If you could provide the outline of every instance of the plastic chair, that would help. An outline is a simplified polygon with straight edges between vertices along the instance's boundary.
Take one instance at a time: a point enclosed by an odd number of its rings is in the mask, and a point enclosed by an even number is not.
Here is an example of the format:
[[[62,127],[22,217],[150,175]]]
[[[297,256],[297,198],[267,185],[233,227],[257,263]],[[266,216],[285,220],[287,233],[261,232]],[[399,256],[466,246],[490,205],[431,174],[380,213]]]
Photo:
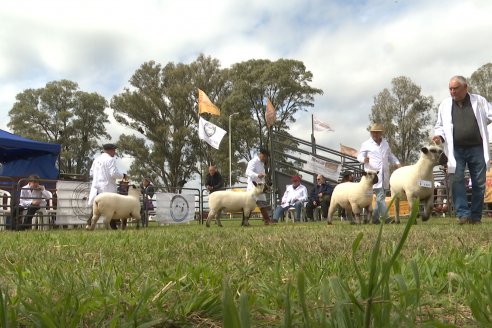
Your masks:
[[[11,195],[8,191],[0,190],[0,198],[2,203],[0,207],[0,230],[5,230],[6,218],[7,216],[11,215]],[[6,199],[7,199],[5,206],[3,203],[3,199],[7,195]]]

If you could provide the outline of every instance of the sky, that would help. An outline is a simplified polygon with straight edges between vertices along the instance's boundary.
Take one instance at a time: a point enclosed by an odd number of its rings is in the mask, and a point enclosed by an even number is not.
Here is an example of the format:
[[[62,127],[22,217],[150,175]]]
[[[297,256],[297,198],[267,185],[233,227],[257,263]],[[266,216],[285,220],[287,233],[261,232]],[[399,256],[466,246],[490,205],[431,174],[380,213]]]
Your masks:
[[[15,96],[26,89],[44,87],[47,82],[66,79],[79,83],[80,90],[99,93],[109,100],[129,85],[128,80],[142,63],[153,60],[164,65],[170,62],[191,63],[201,53],[219,60],[223,68],[251,59],[271,59],[288,58],[302,61],[313,76],[312,86],[323,90],[323,95],[316,96],[313,108],[296,116],[297,121],[290,128],[295,137],[310,139],[310,113],[331,126],[335,132],[316,132],[317,143],[337,150],[340,143],[356,148],[368,137],[369,115],[375,96],[385,88],[390,88],[392,78],[405,75],[422,88],[422,95],[432,96],[437,104],[448,95],[447,85],[450,77],[457,74],[468,77],[481,66],[492,61],[492,0],[450,0],[446,1],[424,0],[312,0],[207,0],[142,0],[138,1],[88,0],[39,1],[9,0],[3,2],[0,14],[0,128],[8,131],[9,112],[15,102]],[[108,107],[111,123],[107,128],[114,142],[125,128],[115,122]],[[122,170],[128,167],[130,159],[121,159]]]

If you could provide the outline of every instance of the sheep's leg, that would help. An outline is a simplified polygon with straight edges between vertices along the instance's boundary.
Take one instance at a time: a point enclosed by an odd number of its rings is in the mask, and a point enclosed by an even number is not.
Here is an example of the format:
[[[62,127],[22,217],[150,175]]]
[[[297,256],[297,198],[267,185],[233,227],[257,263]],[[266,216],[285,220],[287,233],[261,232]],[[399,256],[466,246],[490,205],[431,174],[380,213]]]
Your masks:
[[[394,199],[395,218],[394,222],[398,224],[400,223],[399,213],[400,203],[400,199],[397,195]]]
[[[433,203],[433,196],[430,196],[425,202],[424,213],[422,217],[422,221],[424,222],[428,220],[431,214]],[[431,194],[433,195],[433,193]]]
[[[360,214],[361,210],[359,206],[355,205],[352,205],[353,218],[351,222],[353,222],[355,224],[360,224]]]
[[[218,211],[216,215],[216,222],[218,226],[219,227],[223,227],[221,223],[221,220],[220,220],[222,209]]]
[[[332,221],[333,215],[337,208],[337,203],[336,205],[333,201],[332,203],[331,201],[328,213],[327,222],[328,225],[331,225],[332,223]]]
[[[240,225],[245,226],[250,226],[249,222],[250,214],[251,216],[251,211],[244,211],[244,208],[243,210],[243,215],[242,224]]]
[[[215,217],[215,212],[212,208],[209,212],[206,223],[206,227],[210,227],[210,225],[211,219]]]

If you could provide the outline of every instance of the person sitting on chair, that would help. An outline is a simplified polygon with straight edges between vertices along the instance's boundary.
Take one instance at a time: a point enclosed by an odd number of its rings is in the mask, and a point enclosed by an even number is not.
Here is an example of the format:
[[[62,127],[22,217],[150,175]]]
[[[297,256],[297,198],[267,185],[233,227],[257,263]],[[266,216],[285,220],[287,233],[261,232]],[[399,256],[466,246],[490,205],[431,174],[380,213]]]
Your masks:
[[[314,221],[313,216],[314,209],[319,206],[321,206],[323,220],[327,219],[328,211],[329,206],[332,193],[334,188],[330,184],[326,183],[326,178],[322,175],[318,175],[316,179],[317,183],[313,188],[306,207],[306,215],[308,221]]]
[[[295,216],[295,221],[300,221],[301,213],[302,208],[304,203],[308,199],[308,195],[307,188],[303,185],[301,185],[301,178],[298,176],[291,176],[292,185],[287,185],[286,190],[282,198],[281,204],[277,206],[274,212],[273,217],[273,222],[278,222],[280,217],[284,214],[284,211],[289,209],[290,207],[294,207],[296,211]]]
[[[20,230],[25,230],[29,228],[32,224],[32,219],[36,212],[42,208],[47,206],[47,200],[51,198],[50,194],[43,185],[40,185],[39,180],[40,179],[38,175],[32,175],[28,177],[28,184],[22,187],[20,194],[19,202],[19,206],[20,210],[25,209],[27,210],[26,214],[24,218],[23,223],[20,227]]]

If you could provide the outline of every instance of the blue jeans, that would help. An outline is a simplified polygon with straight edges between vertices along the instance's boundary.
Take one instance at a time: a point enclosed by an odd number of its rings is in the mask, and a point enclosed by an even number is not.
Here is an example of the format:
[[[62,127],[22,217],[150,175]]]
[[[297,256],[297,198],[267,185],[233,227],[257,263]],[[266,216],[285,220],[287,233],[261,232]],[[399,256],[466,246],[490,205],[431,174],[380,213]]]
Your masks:
[[[380,216],[384,219],[386,219],[387,215],[387,209],[385,201],[385,198],[386,194],[384,188],[380,187],[382,188],[375,188],[373,189],[376,196],[376,200],[374,209],[373,210],[373,217],[372,215],[373,222],[378,220]]]
[[[482,145],[466,147],[454,146],[454,154],[456,161],[456,170],[454,174],[450,174],[453,204],[455,209],[456,214],[459,218],[463,217],[467,217],[475,221],[481,221],[484,198],[486,175],[486,165]],[[468,205],[464,177],[465,165],[469,169],[472,186],[471,209]]]
[[[296,211],[295,216],[295,220],[298,221],[300,220],[302,207],[303,207],[303,203],[301,202],[295,202],[297,203],[291,205],[284,208],[281,206],[277,206],[273,214],[273,220],[277,222],[278,222],[280,217],[284,214],[285,211],[292,207],[294,207]]]

